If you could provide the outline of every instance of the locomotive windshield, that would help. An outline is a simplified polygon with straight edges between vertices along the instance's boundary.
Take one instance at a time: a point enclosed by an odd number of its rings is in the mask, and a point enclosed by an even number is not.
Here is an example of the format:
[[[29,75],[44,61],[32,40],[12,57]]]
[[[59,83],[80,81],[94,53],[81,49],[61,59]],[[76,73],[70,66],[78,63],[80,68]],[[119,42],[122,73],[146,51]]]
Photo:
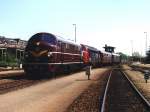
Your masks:
[[[40,33],[33,35],[28,42],[28,43],[25,50],[25,61],[32,62],[47,62],[49,60],[48,56],[48,52],[52,50],[53,50],[53,45],[56,45],[56,40],[55,36],[51,35],[53,34],[45,33]]]
[[[29,44],[32,43],[39,42],[40,41],[44,41],[50,44],[51,44],[55,45],[56,43],[56,39],[53,35],[46,33],[39,33],[31,37],[30,41],[29,39]]]

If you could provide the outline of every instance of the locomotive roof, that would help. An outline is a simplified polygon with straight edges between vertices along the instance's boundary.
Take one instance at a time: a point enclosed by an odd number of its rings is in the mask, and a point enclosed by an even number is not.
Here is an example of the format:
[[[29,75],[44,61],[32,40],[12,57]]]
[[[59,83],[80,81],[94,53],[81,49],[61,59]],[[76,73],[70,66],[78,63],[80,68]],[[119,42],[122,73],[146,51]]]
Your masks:
[[[114,55],[117,56],[121,56],[119,54],[107,52],[105,51],[100,51],[101,53]]]
[[[104,51],[100,51],[101,53],[108,54],[112,54],[112,53]]]
[[[88,45],[80,44],[87,47],[89,47],[87,48],[93,51],[98,51],[96,52],[100,51],[96,48]]]
[[[73,41],[65,39],[62,37],[57,35],[53,35],[57,38],[57,40],[70,44],[72,44],[78,46],[80,46],[80,44],[76,43]]]
[[[79,46],[81,45],[79,44],[74,42],[63,38],[63,37],[56,35],[55,35],[51,33],[43,32],[39,32],[41,33],[37,33],[34,35],[39,34],[48,34],[52,36],[58,40],[62,42],[74,45]]]
[[[114,53],[112,53],[112,54],[112,55],[119,56],[121,55]]]

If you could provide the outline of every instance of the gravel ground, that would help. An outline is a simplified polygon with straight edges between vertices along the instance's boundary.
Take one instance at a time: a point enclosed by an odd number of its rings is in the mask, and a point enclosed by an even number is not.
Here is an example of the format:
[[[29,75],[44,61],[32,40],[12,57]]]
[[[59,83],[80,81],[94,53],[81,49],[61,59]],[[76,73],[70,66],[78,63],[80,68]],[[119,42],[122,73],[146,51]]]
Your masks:
[[[140,91],[149,101],[150,103],[150,80],[148,80],[148,83],[145,83],[144,77],[143,73],[137,71],[133,71],[129,66],[125,65],[123,65],[123,69],[124,68],[126,73],[129,77],[134,83]]]
[[[100,108],[100,101],[102,101],[103,92],[105,88],[106,81],[108,77],[108,74],[104,73],[106,74],[101,75],[101,77],[99,77],[99,79],[92,84],[77,98],[70,106],[67,110],[66,112],[99,112]]]
[[[90,87],[90,85],[95,83],[99,80],[96,79],[99,79],[108,68],[101,68],[99,69],[93,69],[92,71],[91,80],[87,80],[87,77],[85,76],[85,72],[81,72],[73,74],[63,77],[42,83],[30,87],[15,91],[7,93],[7,94],[0,95],[0,112],[64,112],[73,101],[77,98],[78,98],[81,93],[89,87]]]
[[[113,70],[110,80],[108,89],[107,94],[106,103],[105,101],[106,107],[106,111],[104,112],[148,112],[147,107],[143,103],[141,99],[137,94],[133,88],[132,88],[130,84],[127,80],[123,75],[121,71],[116,69],[117,70]]]

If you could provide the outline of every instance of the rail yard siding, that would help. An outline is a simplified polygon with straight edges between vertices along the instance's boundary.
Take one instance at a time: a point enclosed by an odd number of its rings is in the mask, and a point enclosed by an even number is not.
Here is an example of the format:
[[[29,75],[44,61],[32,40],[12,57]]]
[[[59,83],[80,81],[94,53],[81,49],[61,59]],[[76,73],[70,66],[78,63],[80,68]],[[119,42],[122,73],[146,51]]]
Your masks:
[[[140,91],[145,97],[146,98],[149,100],[150,103],[150,80],[148,80],[148,83],[145,83],[144,76],[144,74],[140,72],[136,71],[133,71],[132,68],[126,65],[124,65],[122,66],[125,71],[125,72],[134,83]]]

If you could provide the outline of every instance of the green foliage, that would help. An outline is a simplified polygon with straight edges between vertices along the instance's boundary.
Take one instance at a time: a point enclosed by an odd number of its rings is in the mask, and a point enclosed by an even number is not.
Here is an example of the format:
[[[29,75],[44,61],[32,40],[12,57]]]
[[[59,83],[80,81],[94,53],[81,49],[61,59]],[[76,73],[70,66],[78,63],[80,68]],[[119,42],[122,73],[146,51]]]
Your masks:
[[[126,59],[127,60],[128,59],[128,55],[125,54],[121,52],[119,54],[121,57],[121,59]]]
[[[17,62],[16,58],[14,54],[8,53],[7,56],[6,62],[11,63],[16,63]]]
[[[7,52],[7,56],[3,56],[3,59],[1,56],[0,62],[0,66],[3,67],[11,66],[12,67],[18,66],[18,61],[15,56],[15,54]]]
[[[142,56],[141,56],[139,52],[133,52],[132,56],[132,60],[135,61],[141,61]]]
[[[0,61],[0,67],[7,67],[8,66],[7,62],[4,61]]]
[[[139,58],[141,57],[140,53],[138,52],[133,52],[132,56]]]

